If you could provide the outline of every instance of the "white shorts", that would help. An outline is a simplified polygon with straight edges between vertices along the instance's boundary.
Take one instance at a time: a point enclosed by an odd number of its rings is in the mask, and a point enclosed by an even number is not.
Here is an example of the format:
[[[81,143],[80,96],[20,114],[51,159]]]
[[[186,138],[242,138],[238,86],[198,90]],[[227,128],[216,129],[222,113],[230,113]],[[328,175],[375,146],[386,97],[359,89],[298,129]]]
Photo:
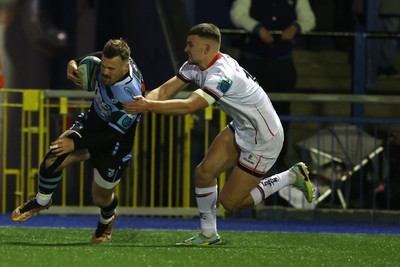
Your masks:
[[[270,170],[275,163],[281,151],[283,146],[284,136],[283,129],[276,133],[276,135],[265,144],[263,144],[263,147],[267,147],[263,150],[253,150],[251,151],[245,148],[239,146],[241,151],[238,162],[237,166],[248,173],[261,178]]]

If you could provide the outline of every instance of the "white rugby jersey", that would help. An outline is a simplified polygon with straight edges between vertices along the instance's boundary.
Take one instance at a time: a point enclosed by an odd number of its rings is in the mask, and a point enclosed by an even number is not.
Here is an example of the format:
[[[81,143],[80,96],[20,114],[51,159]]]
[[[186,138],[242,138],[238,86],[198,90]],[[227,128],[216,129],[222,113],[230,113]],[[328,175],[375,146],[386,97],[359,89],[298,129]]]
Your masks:
[[[233,125],[235,132],[236,141],[239,146],[251,150],[262,150],[267,149],[265,145],[282,127],[280,120],[273,107],[269,98],[260,85],[254,81],[253,77],[239,65],[237,61],[226,54],[219,53],[205,70],[200,70],[198,66],[189,64],[187,61],[181,67],[177,76],[185,82],[189,82],[194,81],[203,91],[214,99],[217,106],[229,116],[233,119]]]

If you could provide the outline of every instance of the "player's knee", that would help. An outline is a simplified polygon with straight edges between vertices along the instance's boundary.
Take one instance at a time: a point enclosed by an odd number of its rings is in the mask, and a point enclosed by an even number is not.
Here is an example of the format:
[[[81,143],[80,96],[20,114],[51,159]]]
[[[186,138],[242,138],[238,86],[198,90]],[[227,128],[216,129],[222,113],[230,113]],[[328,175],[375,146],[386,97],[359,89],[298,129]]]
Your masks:
[[[235,212],[239,210],[240,210],[240,206],[237,202],[227,198],[222,195],[220,195],[219,200],[220,203],[224,208],[227,212]]]
[[[221,204],[227,212],[237,212],[239,209],[239,207],[233,203],[228,202],[224,201],[220,201]]]
[[[49,177],[53,176],[53,174],[58,172],[57,167],[59,166],[59,162],[57,160],[58,158],[54,156],[53,156],[49,153],[48,153],[40,165],[39,171],[41,175],[45,177]]]
[[[201,164],[200,164],[196,166],[195,171],[195,176],[200,178],[201,177],[202,177],[205,171]]]
[[[195,172],[195,181],[197,186],[201,186],[206,187],[215,179],[209,172],[202,164],[200,164],[196,167]]]
[[[43,171],[47,169],[54,164],[54,163],[56,159],[56,157],[52,157],[50,158],[46,158],[43,162],[40,167]]]
[[[92,200],[94,204],[95,205],[101,208],[106,207],[110,204],[111,200],[110,197],[106,197],[98,195],[92,195]]]

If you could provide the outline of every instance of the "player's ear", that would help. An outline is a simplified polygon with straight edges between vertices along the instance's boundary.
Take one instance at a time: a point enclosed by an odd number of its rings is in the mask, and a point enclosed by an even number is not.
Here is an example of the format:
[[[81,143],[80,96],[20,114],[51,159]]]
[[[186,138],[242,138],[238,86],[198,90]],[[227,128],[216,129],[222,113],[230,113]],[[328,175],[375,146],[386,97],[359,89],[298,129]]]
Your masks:
[[[205,47],[204,54],[208,54],[209,53],[211,49],[211,45],[207,43],[206,45],[205,43]]]
[[[124,72],[128,72],[129,70],[129,60],[128,62],[124,64]]]

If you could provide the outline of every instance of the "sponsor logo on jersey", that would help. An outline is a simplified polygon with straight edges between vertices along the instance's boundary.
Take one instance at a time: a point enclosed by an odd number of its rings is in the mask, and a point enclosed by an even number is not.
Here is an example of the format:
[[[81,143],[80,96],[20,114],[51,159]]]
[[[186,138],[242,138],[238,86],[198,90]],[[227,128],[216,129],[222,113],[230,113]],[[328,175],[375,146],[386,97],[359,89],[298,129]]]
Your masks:
[[[111,112],[111,107],[103,101],[100,91],[101,90],[96,90],[95,99],[96,103],[97,103],[99,108],[100,108],[101,114],[103,117],[107,117],[110,116]]]
[[[199,85],[201,84],[200,81],[200,74],[198,73],[196,73],[194,80],[195,83]]]
[[[134,95],[132,88],[128,87],[124,87],[124,89],[125,93],[131,96],[135,96]]]
[[[112,169],[108,168],[107,176],[109,177],[113,177],[115,172],[115,169]]]
[[[253,160],[253,155],[251,154],[246,158],[244,158],[245,161],[249,163],[254,165],[255,164]]]

